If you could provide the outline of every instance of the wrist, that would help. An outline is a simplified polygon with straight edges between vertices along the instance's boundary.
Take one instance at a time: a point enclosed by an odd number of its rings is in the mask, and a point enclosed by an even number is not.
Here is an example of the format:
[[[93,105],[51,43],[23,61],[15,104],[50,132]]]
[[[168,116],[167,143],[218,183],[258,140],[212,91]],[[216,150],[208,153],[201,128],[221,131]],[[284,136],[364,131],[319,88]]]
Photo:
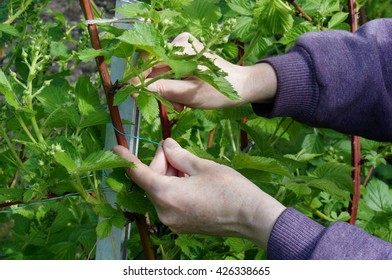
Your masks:
[[[252,241],[257,245],[266,250],[270,235],[275,224],[279,217],[283,212],[286,208],[279,202],[272,197],[265,193],[260,191],[258,195],[253,197],[253,201],[249,203],[245,211],[244,220],[244,237]]]
[[[239,93],[243,101],[242,103],[272,103],[275,97],[277,90],[277,77],[275,71],[271,65],[267,63],[259,63],[254,65],[244,67],[243,71],[242,71],[244,79],[241,90],[239,88]]]

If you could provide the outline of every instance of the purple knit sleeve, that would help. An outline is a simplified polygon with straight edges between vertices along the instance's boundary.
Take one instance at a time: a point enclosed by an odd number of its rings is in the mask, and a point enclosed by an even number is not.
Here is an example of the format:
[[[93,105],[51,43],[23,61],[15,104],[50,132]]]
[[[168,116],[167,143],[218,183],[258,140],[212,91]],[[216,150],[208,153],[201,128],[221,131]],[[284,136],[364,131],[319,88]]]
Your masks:
[[[269,239],[267,251],[270,259],[333,259],[337,260],[346,259],[392,259],[392,244],[372,236],[361,229],[346,223],[340,222],[333,223],[330,227],[326,228],[303,215],[292,208],[287,208],[278,219],[274,226]]]
[[[357,135],[376,140],[387,141],[392,141],[392,19],[373,20],[354,33],[343,31],[326,31],[314,33],[307,33],[301,36],[294,47],[287,54],[263,60],[275,69],[278,81],[278,90],[273,104],[252,104],[256,113],[265,117],[288,116],[311,126],[332,128],[344,133]]]

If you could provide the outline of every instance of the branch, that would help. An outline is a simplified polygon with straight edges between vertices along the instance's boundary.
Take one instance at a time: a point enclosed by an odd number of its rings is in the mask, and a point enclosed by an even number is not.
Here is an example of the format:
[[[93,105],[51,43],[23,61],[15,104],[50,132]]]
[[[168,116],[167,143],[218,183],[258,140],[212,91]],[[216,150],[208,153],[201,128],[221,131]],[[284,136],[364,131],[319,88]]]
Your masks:
[[[307,14],[294,0],[288,0],[289,3],[293,5],[295,9],[299,12],[300,16],[304,17],[307,21],[312,22],[313,22],[313,19],[308,15]]]
[[[352,150],[352,162],[354,169],[352,174],[354,183],[354,193],[352,196],[352,202],[350,210],[350,219],[349,223],[354,225],[356,223],[358,208],[360,197],[360,193],[361,177],[360,179],[361,166],[360,161],[361,163],[360,139],[358,136],[351,136]],[[355,0],[348,0],[348,4],[350,20],[350,28],[351,32],[355,32],[358,28],[358,22],[356,10]]]
[[[105,61],[103,56],[99,56],[95,58],[96,62],[103,86],[107,101],[110,114],[113,124],[118,131],[115,130],[115,133],[118,144],[123,146],[129,149],[126,137],[123,135],[124,131],[121,119],[119,112],[118,107],[113,105],[115,90],[112,85],[110,78],[108,67]],[[94,49],[98,50],[102,49],[97,28],[95,24],[89,24],[88,29],[90,36],[91,43]],[[79,0],[84,13],[86,20],[93,20],[94,16],[90,0]],[[122,132],[123,134],[119,133]]]
[[[119,144],[129,149],[128,143],[125,135],[121,119],[119,112],[118,107],[113,105],[115,91],[116,91],[111,82],[107,65],[105,61],[103,56],[96,57],[96,62],[102,82],[107,101],[112,122],[115,128],[115,133],[118,144]],[[136,220],[137,226],[139,230],[139,234],[144,251],[147,258],[151,260],[155,259],[153,248],[149,236],[147,226],[145,220],[140,219]],[[100,50],[102,48],[101,45],[97,28],[95,24],[89,24],[88,28],[92,45],[94,49]],[[86,20],[93,20],[94,18],[93,9],[90,0],[80,0],[80,4],[84,13]]]

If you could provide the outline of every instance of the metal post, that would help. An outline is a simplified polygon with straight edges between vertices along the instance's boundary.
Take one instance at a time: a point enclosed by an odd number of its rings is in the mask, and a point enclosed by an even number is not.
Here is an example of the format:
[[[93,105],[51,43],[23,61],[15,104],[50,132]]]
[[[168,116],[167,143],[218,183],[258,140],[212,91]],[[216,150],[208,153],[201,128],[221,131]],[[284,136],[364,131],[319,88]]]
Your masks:
[[[127,259],[127,255],[126,242],[129,238],[130,230],[130,223],[122,229],[113,227],[111,233],[107,238],[98,240],[97,242],[96,255],[96,260],[116,260]],[[139,132],[138,128],[140,123],[140,114],[136,106],[136,103],[134,99],[128,98],[126,101],[119,105],[119,110],[122,118],[129,121],[135,125],[124,125],[124,132],[135,136],[139,136]],[[123,77],[126,66],[126,62],[124,59],[116,57],[112,57],[111,68],[111,72],[110,74],[112,83],[122,79]],[[106,170],[103,174],[102,185],[103,191],[108,203],[114,205],[116,198],[116,193],[109,188],[106,183],[107,174],[109,174],[111,170]],[[117,144],[113,128],[111,123],[107,125],[106,130],[105,149],[110,150]],[[138,139],[134,138],[129,140],[129,149],[133,154],[137,155],[138,147]],[[126,29],[130,28],[130,24],[116,23],[116,27]],[[125,3],[133,2],[128,0],[129,1],[116,0],[116,7],[118,7]],[[122,17],[117,11],[114,16],[117,18]]]

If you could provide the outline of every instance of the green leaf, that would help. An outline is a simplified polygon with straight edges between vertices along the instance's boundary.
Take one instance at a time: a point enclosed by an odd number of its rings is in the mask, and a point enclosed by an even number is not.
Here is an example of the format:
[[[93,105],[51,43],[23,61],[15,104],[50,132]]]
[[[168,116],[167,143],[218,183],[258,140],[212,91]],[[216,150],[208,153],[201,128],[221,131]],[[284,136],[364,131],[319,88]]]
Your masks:
[[[184,254],[188,257],[192,259],[197,253],[197,250],[202,248],[204,247],[202,243],[192,236],[186,235],[179,235],[175,240],[175,245],[179,247]]]
[[[155,99],[155,98],[150,95],[145,93],[140,93],[136,100],[137,101],[137,105],[143,117],[144,118],[145,118],[148,123],[152,123],[159,115],[159,110],[158,105]]]
[[[149,5],[148,5],[145,3],[137,2],[139,3],[133,3],[121,5],[121,6],[116,8],[115,10],[124,15],[131,18],[140,17],[148,18],[148,16],[150,9]]]
[[[2,32],[6,33],[15,37],[19,37],[20,35],[20,34],[16,28],[10,25],[6,24],[1,24],[0,22],[0,32]]]
[[[338,0],[328,0],[326,1],[320,1],[320,5],[319,10],[321,15],[326,16],[330,15],[335,12],[340,11],[340,1]]]
[[[227,5],[235,12],[241,15],[249,16],[253,16],[254,3],[256,2],[249,0],[227,0]]]
[[[241,100],[241,99],[238,94],[234,89],[232,85],[222,76],[218,76],[211,71],[207,70],[205,71],[197,71],[194,75],[206,82],[212,86],[228,98],[232,100]]]
[[[202,26],[209,28],[211,23],[215,23],[218,22],[222,15],[219,6],[217,5],[219,1],[215,0],[194,0],[188,4],[184,4],[183,11],[184,15],[191,19],[191,24],[190,29],[191,33],[195,36],[199,36],[202,30]]]
[[[313,174],[315,176],[320,179],[327,180],[332,182],[344,191],[352,193],[353,183],[351,176],[352,168],[351,166],[345,164],[333,162],[328,162],[322,164],[317,167]]]
[[[100,221],[97,226],[96,229],[97,236],[101,239],[106,238],[110,233],[112,229],[112,225],[109,219],[105,219],[105,220]]]
[[[59,151],[55,153],[54,157],[57,163],[58,163],[65,167],[70,174],[74,173],[74,172],[78,166],[76,162],[66,153],[62,151]]]
[[[0,202],[3,202],[8,200],[15,201],[20,200],[23,192],[23,189],[15,189],[5,188],[1,188],[0,191]]]
[[[197,64],[195,61],[179,60],[169,59],[165,61],[175,73],[175,78],[177,79],[188,76],[192,75],[193,73],[197,68]]]
[[[0,94],[3,94],[7,103],[16,109],[20,109],[21,106],[17,97],[14,92],[14,91],[6,77],[3,71],[0,68]]]
[[[285,187],[293,192],[298,196],[303,196],[310,195],[311,193],[311,189],[305,185],[304,184],[300,184],[293,182],[288,182],[284,183],[284,185]]]
[[[80,76],[76,84],[75,93],[77,98],[78,106],[80,113],[84,116],[94,113],[99,110],[104,110],[100,102],[98,93],[97,89],[93,86],[89,77],[85,76]]]
[[[123,88],[117,91],[114,96],[114,100],[113,105],[118,105],[123,102],[135,91],[135,87],[133,85],[129,85],[129,86]]]
[[[111,54],[111,51],[104,49],[97,50],[92,48],[87,48],[89,49],[84,49],[78,52],[77,55],[79,59],[83,62],[87,62],[95,59],[96,57],[101,56],[107,56]]]
[[[138,187],[134,186],[132,192],[120,192],[117,196],[117,203],[128,210],[129,211],[135,213],[144,214],[148,212],[150,214],[154,215],[155,211],[154,207],[147,197],[143,190],[142,190]]]
[[[278,0],[265,0],[261,1],[257,1],[255,15],[258,17],[260,30],[266,35],[284,34],[292,28],[294,20],[293,19],[291,9],[284,1]]]
[[[297,25],[291,29],[286,33],[284,37],[279,40],[279,43],[286,45],[288,45],[294,43],[297,39],[297,38],[303,34],[312,30],[312,26],[313,25],[305,23],[307,24],[301,24]]]
[[[367,191],[365,195],[364,196],[364,200],[367,205],[370,208],[378,212],[384,212],[392,208],[392,193],[389,189],[387,184],[380,180],[373,178],[367,185],[366,189]]]
[[[233,37],[245,42],[250,40],[254,36],[255,26],[253,19],[253,18],[246,16],[242,16],[237,18],[237,23],[232,33]]]
[[[69,47],[67,47],[64,43],[60,42],[55,42],[55,41],[50,43],[50,55],[54,57],[62,59],[66,59],[70,57],[72,54]]]
[[[105,111],[99,111],[91,113],[89,115],[82,117],[80,122],[78,126],[80,128],[84,128],[99,125],[105,124],[110,122],[111,120],[109,114]]]
[[[159,57],[165,57],[164,46],[164,40],[160,32],[150,24],[135,23],[132,28],[126,31],[120,36],[118,38],[119,40],[129,44],[153,54]]]
[[[331,29],[332,29],[338,26],[346,20],[349,14],[350,13],[340,12],[336,12],[331,18],[328,23],[328,28]]]
[[[288,177],[291,176],[287,169],[282,166],[276,159],[271,158],[267,158],[256,156],[251,156],[247,154],[241,153],[243,154],[236,154],[232,161],[232,167],[236,169],[253,169],[266,172]]]
[[[120,167],[134,167],[134,164],[118,156],[110,151],[100,151],[89,155],[82,163],[79,167],[75,168],[74,172],[82,173],[85,172],[108,169]]]

